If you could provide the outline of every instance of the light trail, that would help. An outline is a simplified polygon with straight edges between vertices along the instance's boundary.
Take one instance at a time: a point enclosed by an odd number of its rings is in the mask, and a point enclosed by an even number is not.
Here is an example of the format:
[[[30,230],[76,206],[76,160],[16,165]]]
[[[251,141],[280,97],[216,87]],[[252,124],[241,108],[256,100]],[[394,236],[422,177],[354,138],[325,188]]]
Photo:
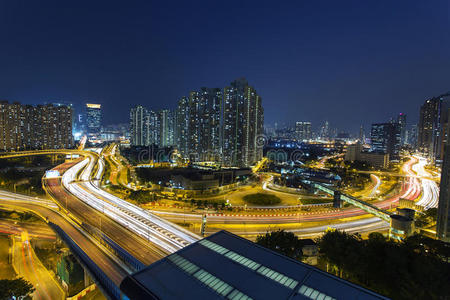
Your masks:
[[[136,206],[110,194],[99,188],[90,181],[90,175],[95,164],[94,158],[90,156],[66,171],[62,177],[62,184],[68,191],[87,204],[96,209],[130,230],[155,244],[169,253],[174,252],[198,240],[199,237],[176,225],[170,223]],[[76,175],[80,173],[81,182],[76,180]],[[96,174],[100,174],[100,170],[104,167],[99,165],[99,170]]]
[[[430,208],[434,208],[438,206],[439,194],[439,189],[435,181],[425,178],[421,178],[422,188],[422,196],[416,204],[422,206],[426,210]],[[413,170],[418,176],[425,177],[431,177],[430,173],[426,171],[424,167],[427,165],[427,161],[424,157],[415,156],[418,161],[418,163],[413,166]]]

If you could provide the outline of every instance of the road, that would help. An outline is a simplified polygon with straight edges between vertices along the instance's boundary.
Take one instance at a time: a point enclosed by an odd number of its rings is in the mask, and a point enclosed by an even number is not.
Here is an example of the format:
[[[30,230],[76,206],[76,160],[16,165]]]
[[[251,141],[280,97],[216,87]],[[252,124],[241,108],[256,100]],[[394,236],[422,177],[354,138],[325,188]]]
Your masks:
[[[98,210],[92,207],[92,206],[76,197],[64,188],[62,184],[62,178],[70,181],[71,177],[63,177],[59,178],[45,179],[44,182],[47,192],[57,201],[59,205],[69,212],[72,217],[102,231],[139,260],[145,264],[150,264],[161,258],[165,254],[159,249],[154,247],[147,241],[133,234],[130,230],[114,221],[102,212],[103,207]],[[77,165],[78,161],[73,163],[67,163],[60,165],[56,168],[59,172],[63,174],[73,166]],[[81,189],[78,184],[72,183],[68,183],[70,189]],[[73,170],[68,172],[78,173]],[[93,198],[88,195],[87,199]],[[71,176],[73,173],[66,173]],[[84,195],[79,197],[85,197]]]
[[[434,180],[430,180],[431,174],[424,169],[427,164],[427,160],[425,158],[418,156],[414,157],[419,161],[412,168],[416,175],[421,177],[422,193],[420,199],[415,204],[421,206],[426,210],[430,208],[435,208],[438,206],[439,196],[439,188]]]
[[[83,251],[107,274],[108,274],[113,282],[119,285],[123,278],[130,273],[129,269],[119,260],[85,232],[74,222],[59,213],[54,203],[48,204],[48,200],[25,196],[2,191],[0,195],[0,206],[10,209],[14,209],[20,211],[29,211],[35,213],[45,219],[60,226]]]
[[[33,295],[33,299],[45,300],[47,299],[56,300],[65,299],[65,293],[49,272],[43,265],[38,258],[30,244],[26,230],[19,236],[13,236],[12,257],[12,263],[18,275],[23,277],[28,281],[32,283],[35,288]]]
[[[32,238],[46,239],[51,240],[55,240],[56,236],[54,232],[49,228],[47,224],[43,223],[20,222],[9,220],[4,219],[0,219],[0,232],[3,233],[16,235],[20,235],[22,232],[27,231],[29,236]]]

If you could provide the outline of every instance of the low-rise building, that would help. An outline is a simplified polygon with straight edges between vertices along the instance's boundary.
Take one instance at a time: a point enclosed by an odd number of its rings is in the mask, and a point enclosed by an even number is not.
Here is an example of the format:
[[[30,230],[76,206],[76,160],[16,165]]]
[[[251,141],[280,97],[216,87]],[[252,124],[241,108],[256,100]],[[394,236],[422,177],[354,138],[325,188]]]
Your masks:
[[[182,175],[175,175],[171,176],[172,184],[175,187],[182,188],[186,190],[202,190],[218,188],[219,186],[219,180],[215,178],[215,176],[211,174],[199,174],[194,177],[186,177]]]
[[[347,149],[344,160],[352,162],[355,161],[359,161],[364,162],[372,166],[380,168],[386,168],[389,163],[389,154],[374,152],[370,152],[364,151],[363,145],[358,142],[347,146]]]

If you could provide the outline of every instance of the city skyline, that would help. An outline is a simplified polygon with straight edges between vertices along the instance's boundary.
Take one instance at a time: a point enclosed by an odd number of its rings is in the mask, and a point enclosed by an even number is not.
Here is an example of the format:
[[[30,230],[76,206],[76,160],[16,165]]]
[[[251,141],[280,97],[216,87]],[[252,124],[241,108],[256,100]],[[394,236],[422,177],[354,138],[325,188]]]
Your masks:
[[[70,1],[43,0],[38,2],[0,1],[0,152],[0,299],[92,299],[131,300],[230,299],[234,300],[313,299],[447,299],[450,294],[450,81],[450,2],[445,0],[311,1],[168,1]]]
[[[284,5],[274,9],[265,3],[254,7],[244,4],[255,12],[244,22],[245,10],[233,12],[231,21],[225,22],[232,5],[219,4],[211,11],[210,5],[180,4],[169,15],[167,7],[147,4],[139,11],[133,6],[122,7],[111,3],[107,12],[103,12],[100,4],[92,4],[83,21],[75,16],[84,12],[82,4],[73,4],[67,11],[56,5],[21,5],[4,2],[2,10],[18,19],[4,18],[0,22],[2,32],[16,41],[0,48],[4,72],[0,91],[1,99],[33,104],[48,102],[72,102],[77,106],[87,102],[103,104],[106,124],[127,122],[128,116],[125,112],[138,103],[159,110],[165,108],[174,109],[179,98],[203,86],[225,86],[231,78],[246,77],[265,100],[266,124],[283,121],[293,123],[299,120],[312,122],[313,126],[327,120],[332,124],[339,124],[340,130],[357,132],[362,118],[366,129],[371,123],[387,119],[391,116],[387,110],[406,113],[410,124],[418,123],[419,115],[414,108],[428,98],[442,94],[450,90],[444,75],[450,64],[445,55],[450,49],[449,28],[445,14],[448,9],[448,2],[438,1],[430,5],[418,1],[407,3],[353,4],[351,9],[345,5],[330,3],[326,6],[319,4]],[[223,22],[203,26],[200,16],[206,11]],[[31,23],[36,25],[33,36],[27,36],[22,33]],[[193,14],[189,21],[178,22],[186,12]],[[306,33],[302,27],[314,23]],[[221,43],[221,37],[228,37],[228,43]],[[320,19],[310,17],[319,13]],[[27,51],[32,46],[34,55]],[[197,29],[197,35],[188,34]],[[272,22],[262,22],[266,17]],[[238,53],[234,45],[240,45]],[[387,9],[392,13],[382,14]]]

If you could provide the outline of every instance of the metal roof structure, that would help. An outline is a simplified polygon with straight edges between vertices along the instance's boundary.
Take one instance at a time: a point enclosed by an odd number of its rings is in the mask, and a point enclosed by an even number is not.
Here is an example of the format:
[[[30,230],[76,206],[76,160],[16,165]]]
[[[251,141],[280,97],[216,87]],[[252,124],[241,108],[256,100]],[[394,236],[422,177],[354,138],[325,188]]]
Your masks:
[[[286,257],[226,231],[221,231],[192,244],[180,250],[125,278],[120,287],[123,293],[131,299],[227,299],[239,300],[262,299],[318,299],[322,300],[345,299],[389,299],[306,264]]]

